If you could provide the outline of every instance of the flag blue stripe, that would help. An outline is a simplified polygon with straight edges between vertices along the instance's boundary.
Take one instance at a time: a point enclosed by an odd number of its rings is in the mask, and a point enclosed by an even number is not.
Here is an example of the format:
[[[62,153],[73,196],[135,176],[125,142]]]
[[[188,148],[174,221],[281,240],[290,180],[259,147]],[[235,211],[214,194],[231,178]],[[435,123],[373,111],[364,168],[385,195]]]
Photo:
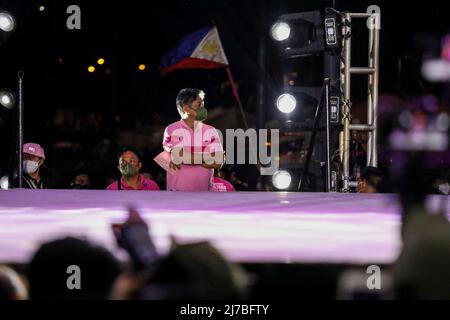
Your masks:
[[[172,49],[166,54],[161,58],[160,68],[166,68],[177,63],[178,62],[186,58],[190,57],[193,52],[198,45],[207,34],[213,27],[207,27],[191,34],[187,35],[180,40],[176,47]]]

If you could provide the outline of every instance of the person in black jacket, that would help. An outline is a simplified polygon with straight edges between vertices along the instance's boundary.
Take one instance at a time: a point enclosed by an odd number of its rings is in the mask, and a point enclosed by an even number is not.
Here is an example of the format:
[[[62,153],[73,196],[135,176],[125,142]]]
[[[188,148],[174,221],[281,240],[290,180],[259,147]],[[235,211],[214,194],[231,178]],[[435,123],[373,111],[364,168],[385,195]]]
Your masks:
[[[27,143],[23,145],[23,172],[24,170],[22,188],[33,189],[43,189],[47,187],[42,178],[40,174],[40,169],[45,160],[45,153],[43,148],[39,144],[33,143]]]

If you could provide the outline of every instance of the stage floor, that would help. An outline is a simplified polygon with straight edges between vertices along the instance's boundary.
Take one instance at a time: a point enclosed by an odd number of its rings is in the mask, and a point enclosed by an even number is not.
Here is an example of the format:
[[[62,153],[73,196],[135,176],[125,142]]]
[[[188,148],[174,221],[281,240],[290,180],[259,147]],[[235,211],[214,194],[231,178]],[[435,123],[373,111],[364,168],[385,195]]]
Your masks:
[[[324,193],[247,192],[229,193],[147,192],[56,190],[0,190],[0,262],[26,263],[41,242],[67,235],[83,236],[110,249],[121,259],[126,258],[116,246],[110,227],[110,223],[122,221],[127,215],[127,206],[134,205],[149,224],[158,249],[163,253],[167,251],[170,243],[169,235],[174,235],[180,242],[196,240],[210,240],[230,259],[237,262],[328,263],[345,263],[366,265],[370,263],[387,264],[395,260],[401,247],[399,231],[400,225],[399,208],[395,197],[390,195],[371,195]],[[435,196],[430,199],[431,206],[436,207],[443,198]]]

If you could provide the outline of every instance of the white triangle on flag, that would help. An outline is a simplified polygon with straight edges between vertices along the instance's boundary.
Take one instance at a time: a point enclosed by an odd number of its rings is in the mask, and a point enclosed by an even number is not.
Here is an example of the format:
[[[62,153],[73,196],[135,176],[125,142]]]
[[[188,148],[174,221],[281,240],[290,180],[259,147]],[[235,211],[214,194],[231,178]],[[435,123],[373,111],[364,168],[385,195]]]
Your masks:
[[[227,65],[229,64],[221,43],[221,41],[218,32],[217,27],[213,27],[207,34],[198,45],[193,52],[190,57],[200,59],[211,61],[222,64]]]

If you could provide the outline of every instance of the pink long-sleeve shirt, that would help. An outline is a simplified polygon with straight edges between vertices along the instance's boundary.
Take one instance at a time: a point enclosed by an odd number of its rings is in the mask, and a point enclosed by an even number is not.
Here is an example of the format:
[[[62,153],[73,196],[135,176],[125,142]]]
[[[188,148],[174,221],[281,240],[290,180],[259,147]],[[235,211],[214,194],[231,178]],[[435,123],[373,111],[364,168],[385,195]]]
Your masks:
[[[164,151],[170,152],[176,147],[181,147],[185,150],[194,153],[207,153],[222,152],[223,150],[219,134],[215,128],[196,120],[193,131],[182,119],[167,126],[164,133],[163,144]],[[182,164],[180,168],[174,174],[167,172],[167,190],[172,191],[211,191],[213,186],[213,169],[207,169],[199,165],[188,165]]]
[[[139,174],[139,185],[137,190],[142,190],[155,191],[160,190],[159,186],[158,185],[155,181],[145,178],[142,174]],[[136,190],[128,185],[123,177],[121,177],[121,184],[122,190]],[[118,181],[116,181],[107,187],[107,190],[118,190]]]

